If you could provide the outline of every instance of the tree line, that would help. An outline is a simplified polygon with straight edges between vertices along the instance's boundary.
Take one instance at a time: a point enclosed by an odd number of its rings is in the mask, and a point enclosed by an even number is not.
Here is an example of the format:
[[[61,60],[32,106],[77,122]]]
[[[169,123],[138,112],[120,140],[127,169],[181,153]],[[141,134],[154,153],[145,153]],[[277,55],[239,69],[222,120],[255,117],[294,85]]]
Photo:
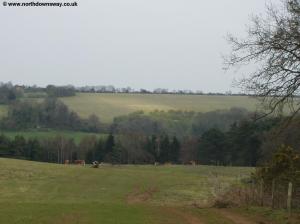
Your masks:
[[[14,86],[10,83],[0,83],[0,104],[8,104],[23,96],[23,92],[22,88],[18,88],[17,86]]]
[[[23,101],[17,101],[9,105],[8,114],[7,116],[1,119],[0,124],[1,129],[14,130],[38,129],[47,128],[52,128],[56,129],[69,130],[91,132],[99,132],[104,130],[105,128],[96,115],[91,115],[86,119],[80,118],[78,114],[70,109],[61,101],[56,98],[45,98],[45,100],[41,102]]]
[[[34,85],[30,86],[20,85],[14,85],[10,82],[6,83],[1,83],[0,86],[9,86],[10,89],[17,89],[24,93],[22,96],[36,97],[34,96],[43,97],[47,96],[50,97],[64,97],[75,96],[76,92],[89,93],[113,93],[136,94],[167,94],[190,95],[205,95],[228,96],[250,96],[250,94],[240,93],[232,93],[231,91],[221,92],[204,92],[200,90],[195,91],[187,89],[179,90],[181,89],[175,90],[171,90],[164,88],[156,88],[152,90],[142,88],[140,89],[134,89],[130,87],[120,88],[115,87],[111,85],[84,86],[78,87],[71,85],[58,86],[56,85],[48,85],[44,87]]]
[[[0,104],[8,104],[15,101],[16,100],[22,98],[49,97],[66,97],[75,96],[76,94],[76,88],[70,85],[66,86],[61,86],[49,85],[46,87],[31,86],[13,85],[11,82],[5,83],[0,82]]]
[[[197,136],[187,136],[181,137],[165,134],[156,134],[146,135],[139,133],[128,133],[118,134],[112,133],[105,137],[90,136],[82,138],[78,145],[71,139],[60,136],[50,138],[36,139],[26,139],[20,135],[12,139],[4,135],[0,137],[0,156],[28,159],[47,162],[62,163],[66,160],[72,161],[78,159],[82,159],[89,163],[94,161],[105,162],[115,164],[151,164],[156,163],[188,164],[194,161],[199,164],[211,165],[234,166],[255,166],[262,164],[270,158],[276,150],[278,145],[288,134],[290,138],[286,140],[294,147],[299,150],[299,140],[295,137],[299,135],[299,131],[294,129],[294,133],[286,131],[277,132],[283,124],[283,120],[275,118],[255,122],[248,120],[244,120],[233,124],[226,132],[216,128],[212,128]],[[295,141],[290,141],[293,137]],[[297,125],[300,124],[299,118]]]
[[[175,136],[170,139],[167,135],[158,137],[154,136],[138,136],[134,135],[130,136],[117,136],[110,134],[106,137],[89,136],[82,138],[80,142],[77,145],[72,138],[68,138],[61,136],[37,139],[38,138],[31,138],[27,139],[20,135],[10,138],[3,134],[0,137],[0,156],[5,157],[24,159],[47,162],[58,163],[64,163],[65,160],[73,161],[79,159],[84,160],[88,163],[92,163],[94,161],[105,162],[115,164],[147,164],[156,162],[163,163],[179,163],[180,144],[178,140]]]
[[[226,132],[230,127],[232,123],[245,119],[249,119],[253,114],[242,108],[232,108],[228,110],[220,110],[203,113],[202,112],[186,111],[177,111],[173,110],[167,111],[159,111],[157,110],[146,114],[142,111],[138,111],[130,114],[117,117],[114,119],[110,129],[115,133],[119,134],[130,133],[138,133],[146,135],[150,135],[154,134],[157,135],[165,133],[177,136],[181,138],[185,136],[197,136],[201,135],[206,131],[212,128],[216,128]]]
[[[76,92],[75,87],[71,86],[62,86],[48,85],[45,90],[45,91],[49,97],[66,97],[75,96],[76,94]]]

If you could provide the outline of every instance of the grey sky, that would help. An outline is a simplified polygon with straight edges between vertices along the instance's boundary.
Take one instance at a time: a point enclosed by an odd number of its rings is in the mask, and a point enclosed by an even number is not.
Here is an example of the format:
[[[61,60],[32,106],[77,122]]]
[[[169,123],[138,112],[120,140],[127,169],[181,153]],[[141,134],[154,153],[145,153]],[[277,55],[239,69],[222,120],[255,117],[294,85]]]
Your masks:
[[[245,27],[249,20],[249,15],[264,12],[265,0],[156,0],[77,0],[79,6],[74,8],[29,8],[3,7],[1,2],[0,13],[0,81],[10,81],[14,83],[43,85],[50,84],[71,84],[79,86],[86,85],[106,85],[111,84],[118,87],[130,86],[134,88],[145,88],[152,89],[158,87],[173,89],[187,89],[209,91],[225,91],[230,89],[233,78],[239,76],[232,71],[225,73],[222,69],[222,63],[221,54],[230,51],[224,38],[228,32],[240,35],[244,35]],[[14,0],[19,2],[27,0]]]

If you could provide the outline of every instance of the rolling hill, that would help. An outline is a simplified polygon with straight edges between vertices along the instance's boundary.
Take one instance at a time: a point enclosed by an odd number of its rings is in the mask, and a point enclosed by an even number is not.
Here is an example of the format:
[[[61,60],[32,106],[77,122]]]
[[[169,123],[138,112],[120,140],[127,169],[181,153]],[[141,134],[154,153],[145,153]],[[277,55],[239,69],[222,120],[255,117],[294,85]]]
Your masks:
[[[87,117],[94,113],[104,122],[111,122],[114,117],[141,110],[148,112],[156,110],[161,110],[165,111],[172,110],[178,110],[202,112],[207,112],[220,109],[228,109],[234,107],[241,107],[250,110],[256,110],[258,103],[256,99],[245,96],[218,96],[196,95],[182,95],[160,94],[112,94],[104,93],[106,94],[96,93],[77,93],[77,95],[73,97],[69,97],[61,98],[69,107],[83,117]]]

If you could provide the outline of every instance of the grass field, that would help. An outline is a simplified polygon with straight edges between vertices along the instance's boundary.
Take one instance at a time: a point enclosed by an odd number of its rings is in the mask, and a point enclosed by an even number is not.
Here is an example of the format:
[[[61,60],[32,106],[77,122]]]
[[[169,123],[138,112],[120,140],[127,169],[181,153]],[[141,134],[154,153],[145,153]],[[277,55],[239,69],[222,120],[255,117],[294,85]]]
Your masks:
[[[95,135],[93,136],[99,137],[106,136],[103,134],[98,134],[81,132],[69,131],[59,131],[55,130],[43,131],[36,130],[28,131],[1,131],[0,129],[0,134],[4,134],[9,137],[12,138],[13,138],[18,135],[20,135],[27,139],[32,138],[36,138],[40,139],[59,136],[63,136],[67,138],[73,138],[75,142],[75,143],[79,143],[81,139],[85,137]]]
[[[114,117],[141,110],[148,112],[155,110],[162,110],[166,111],[171,110],[180,110],[206,112],[221,109],[228,109],[234,107],[242,107],[251,110],[255,110],[258,102],[253,98],[242,96],[212,96],[190,95],[182,95],[142,94],[111,94],[89,93],[77,93],[76,97],[69,97],[61,98],[69,107],[83,117],[87,117],[93,113],[99,116],[100,119],[105,122],[111,122]]]
[[[247,177],[254,170],[250,168],[201,166],[136,166],[132,165],[124,166],[102,166],[98,169],[80,166],[51,164],[0,158],[0,223],[9,224],[99,224],[215,224],[255,224],[259,223],[270,224],[297,224],[300,219],[294,220],[288,219],[284,211],[272,211],[266,208],[242,208],[220,209],[208,207],[213,201],[216,195],[227,190],[233,184],[240,184],[238,177]]]
[[[0,158],[0,223],[20,223],[24,224],[41,223],[49,224],[70,223],[139,224],[143,223],[154,224],[211,224],[235,224],[232,220],[221,215],[216,211],[196,208],[193,204],[203,205],[209,203],[214,197],[217,192],[225,190],[231,184],[237,182],[236,175],[249,175],[251,168],[210,167],[206,166],[193,167],[181,166],[106,166],[96,169],[85,167],[50,164]],[[220,184],[221,188],[217,188],[216,181]]]

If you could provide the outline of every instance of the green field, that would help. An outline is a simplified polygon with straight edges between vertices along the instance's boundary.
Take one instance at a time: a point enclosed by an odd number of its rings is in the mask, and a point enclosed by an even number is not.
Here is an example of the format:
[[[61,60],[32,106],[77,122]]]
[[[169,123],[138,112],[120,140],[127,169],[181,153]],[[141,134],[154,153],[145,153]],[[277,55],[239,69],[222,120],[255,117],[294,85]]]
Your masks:
[[[59,131],[55,130],[43,131],[36,130],[28,131],[1,131],[0,129],[0,134],[4,134],[9,137],[12,138],[13,138],[18,135],[22,136],[27,139],[32,138],[36,138],[41,139],[54,137],[59,136],[63,136],[67,138],[71,138],[74,139],[75,143],[79,143],[82,138],[89,136],[94,136],[99,137],[106,136],[103,134],[98,134],[81,132],[69,131]]]
[[[296,215],[293,219],[287,218],[287,213],[281,210],[273,211],[267,208],[233,208],[219,209],[210,207],[217,195],[224,192],[236,184],[240,185],[240,178],[247,177],[254,170],[250,168],[202,166],[158,166],[146,165],[142,166],[134,165],[108,165],[102,166],[98,169],[72,165],[61,165],[0,158],[0,223],[7,224],[99,224],[215,224],[295,224],[300,222]]]
[[[111,122],[114,117],[131,113],[140,110],[147,112],[158,110],[162,110],[166,111],[171,110],[179,110],[203,112],[207,112],[220,109],[229,109],[233,107],[242,107],[251,110],[255,110],[258,103],[254,98],[243,96],[213,96],[191,95],[149,94],[111,94],[89,93],[77,93],[76,97],[69,97],[61,98],[69,107],[83,117],[87,117],[93,113],[99,116],[100,119],[105,122]]]
[[[157,224],[211,224],[235,224],[234,220],[225,217],[217,211],[197,208],[197,206],[205,206],[211,203],[215,195],[226,190],[230,185],[238,181],[237,176],[241,175],[248,176],[252,169],[248,168],[215,167],[203,166],[158,166],[104,166],[97,169],[72,165],[68,166],[16,160],[0,158],[0,223],[20,223],[24,224],[41,223],[49,224],[70,223],[138,224],[142,223]]]
[[[7,112],[7,106],[5,105],[0,105],[0,118],[6,116]]]

